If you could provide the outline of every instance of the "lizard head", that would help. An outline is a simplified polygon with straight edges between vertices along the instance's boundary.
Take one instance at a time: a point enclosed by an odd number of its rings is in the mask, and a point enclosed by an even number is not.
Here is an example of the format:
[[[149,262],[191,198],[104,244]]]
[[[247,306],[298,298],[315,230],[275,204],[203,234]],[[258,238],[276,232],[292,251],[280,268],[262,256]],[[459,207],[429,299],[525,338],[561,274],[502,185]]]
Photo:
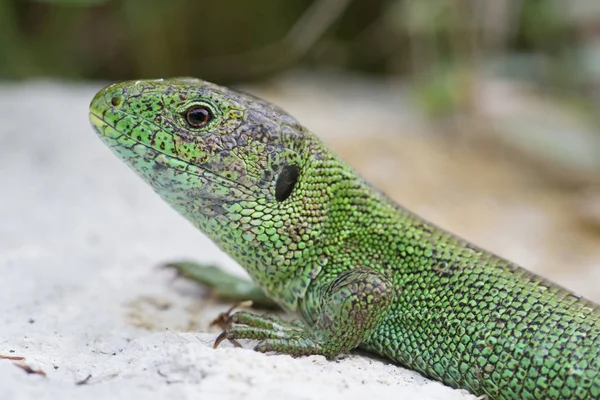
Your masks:
[[[90,107],[90,120],[100,138],[122,159],[174,206],[192,208],[186,211],[212,216],[222,213],[224,205],[242,200],[250,201],[275,202],[288,197],[303,163],[302,151],[305,146],[305,130],[295,120],[282,110],[262,100],[203,81],[189,78],[124,82],[106,87],[95,96]]]
[[[311,178],[302,179],[308,162],[319,158],[318,141],[292,117],[279,108],[263,100],[190,77],[164,80],[131,81],[111,85],[101,90],[91,102],[89,116],[95,130],[104,143],[146,181],[168,203],[199,228],[252,273],[247,264],[258,259],[281,268],[300,256],[297,252],[307,247],[299,243],[309,241],[318,226],[318,213],[305,206],[307,190],[322,203],[326,185],[317,188]],[[311,216],[298,214],[308,212]]]

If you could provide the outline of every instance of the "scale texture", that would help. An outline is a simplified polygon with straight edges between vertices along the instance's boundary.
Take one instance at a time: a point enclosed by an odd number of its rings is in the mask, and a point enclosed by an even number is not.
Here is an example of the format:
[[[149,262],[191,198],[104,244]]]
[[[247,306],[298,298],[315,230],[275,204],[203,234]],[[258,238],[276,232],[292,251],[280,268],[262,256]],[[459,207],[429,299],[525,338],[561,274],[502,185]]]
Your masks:
[[[359,347],[381,355],[450,386],[495,399],[600,399],[600,307],[499,257],[474,246],[403,209],[363,179],[311,133],[281,109],[262,100],[200,80],[181,78],[166,80],[125,82],[102,89],[91,102],[90,119],[101,139],[169,203],[245,268],[258,286],[282,308],[302,315],[302,321],[287,323],[276,318],[239,312],[226,317],[222,339],[257,339],[259,352],[275,351],[295,355],[321,354],[331,358]]]

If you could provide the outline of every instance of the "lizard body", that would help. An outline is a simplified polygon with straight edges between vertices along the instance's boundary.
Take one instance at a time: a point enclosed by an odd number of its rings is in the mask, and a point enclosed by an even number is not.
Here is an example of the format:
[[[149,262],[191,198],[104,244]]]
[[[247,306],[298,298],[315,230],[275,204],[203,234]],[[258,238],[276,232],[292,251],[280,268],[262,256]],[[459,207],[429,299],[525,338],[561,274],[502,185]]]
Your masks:
[[[266,101],[197,79],[179,79],[127,82],[111,85],[99,92],[90,105],[90,119],[100,138],[172,206],[239,263],[267,295],[285,310],[300,314],[304,322],[286,323],[276,318],[239,312],[232,315],[222,338],[259,340],[256,349],[296,355],[320,354],[332,358],[356,348],[369,350],[450,386],[495,399],[600,399],[600,307],[510,262],[477,247],[441,229],[402,208],[371,185],[286,112]]]

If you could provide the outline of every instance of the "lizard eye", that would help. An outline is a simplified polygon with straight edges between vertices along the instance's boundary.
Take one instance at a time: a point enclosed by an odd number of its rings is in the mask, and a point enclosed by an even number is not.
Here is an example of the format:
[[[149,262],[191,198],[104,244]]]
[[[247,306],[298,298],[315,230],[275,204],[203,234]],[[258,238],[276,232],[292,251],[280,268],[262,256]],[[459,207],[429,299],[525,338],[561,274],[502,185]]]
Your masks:
[[[186,110],[185,115],[186,120],[189,125],[194,128],[200,128],[205,126],[212,120],[213,116],[212,112],[209,108],[204,106],[194,105]]]
[[[288,165],[283,168],[277,179],[275,187],[275,197],[278,202],[282,202],[288,198],[292,192],[294,187],[297,182],[299,174],[299,168],[295,165]]]

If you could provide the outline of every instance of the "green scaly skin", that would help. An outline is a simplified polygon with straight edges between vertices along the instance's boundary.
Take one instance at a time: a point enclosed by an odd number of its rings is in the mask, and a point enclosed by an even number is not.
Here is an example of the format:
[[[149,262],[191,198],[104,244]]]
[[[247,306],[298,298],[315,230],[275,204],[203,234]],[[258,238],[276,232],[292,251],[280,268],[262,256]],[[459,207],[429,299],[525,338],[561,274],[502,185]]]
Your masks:
[[[451,386],[494,399],[600,399],[600,307],[499,257],[478,248],[403,209],[367,182],[286,112],[264,101],[197,79],[181,78],[119,83],[101,90],[91,102],[90,119],[101,140],[156,190],[159,195],[245,268],[255,283],[283,309],[300,314],[303,322],[286,323],[276,318],[239,312],[228,317],[222,339],[258,339],[257,351],[274,351],[294,355],[320,354],[330,358],[361,347]],[[276,198],[277,179],[288,166],[297,166],[299,175],[288,198]],[[213,114],[206,127],[194,128],[187,122],[186,111],[200,105]]]

